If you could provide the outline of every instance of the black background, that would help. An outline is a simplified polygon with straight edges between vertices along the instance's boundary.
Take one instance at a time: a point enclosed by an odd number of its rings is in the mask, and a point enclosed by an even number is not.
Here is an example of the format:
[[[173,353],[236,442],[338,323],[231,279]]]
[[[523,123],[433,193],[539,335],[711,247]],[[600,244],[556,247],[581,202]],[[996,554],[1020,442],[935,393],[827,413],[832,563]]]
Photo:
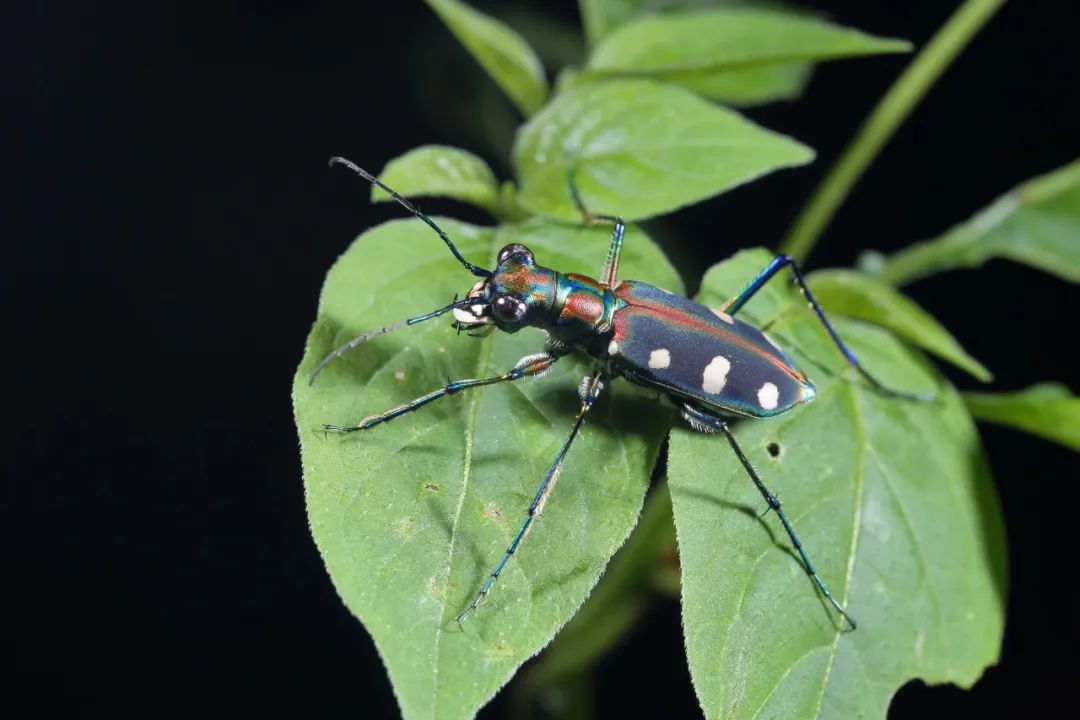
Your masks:
[[[368,205],[364,186],[324,166],[330,154],[347,155],[373,169],[413,146],[433,142],[471,146],[508,172],[484,143],[483,102],[492,88],[421,2],[257,2],[109,4],[53,1],[7,9],[6,174],[2,289],[9,379],[0,532],[3,538],[1,706],[88,708],[147,713],[178,705],[272,709],[303,702],[313,716],[335,709],[362,717],[394,716],[397,705],[367,634],[337,600],[307,531],[289,389],[327,268],[356,233],[398,212]],[[1075,12],[1064,3],[1009,3],[928,96],[851,196],[816,252],[811,265],[848,264],[867,246],[887,251],[942,231],[1020,180],[1064,164],[1080,149]],[[1048,712],[1063,705],[1076,662],[1073,528],[1063,519],[1077,479],[1076,456],[1042,441],[987,426],[984,434],[1008,521],[1011,593],[1003,659],[970,693],[915,684],[901,690],[891,712],[896,717]],[[819,70],[802,102],[759,109],[753,117],[818,149],[819,162],[779,174],[676,215],[680,264],[691,274],[744,246],[775,243],[833,157],[906,61],[891,57],[835,63]],[[916,283],[909,291],[996,372],[999,389],[1055,378],[1076,388],[1076,287],[1017,265],[996,261],[979,272],[955,272]],[[698,714],[682,652],[677,603],[662,604],[599,670],[600,716],[692,717]],[[848,25],[924,43],[956,3],[822,2],[809,3]],[[435,202],[428,208],[480,220],[471,210]],[[558,1],[551,11],[572,22],[575,4]],[[506,706],[498,699],[484,716],[501,716]],[[975,382],[949,370],[961,388]]]

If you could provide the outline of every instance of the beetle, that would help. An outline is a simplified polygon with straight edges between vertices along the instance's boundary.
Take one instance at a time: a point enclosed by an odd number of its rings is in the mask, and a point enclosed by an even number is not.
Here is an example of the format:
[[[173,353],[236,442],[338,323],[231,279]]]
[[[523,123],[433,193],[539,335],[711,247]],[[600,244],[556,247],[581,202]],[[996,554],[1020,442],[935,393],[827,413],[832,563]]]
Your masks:
[[[476,266],[462,256],[448,235],[429,217],[374,176],[345,158],[333,157],[329,164],[344,166],[381,189],[436,232],[459,263],[479,279],[463,298],[437,310],[359,335],[327,355],[311,372],[310,384],[330,362],[364,342],[383,334],[452,312],[456,329],[479,335],[496,330],[513,334],[526,326],[540,328],[549,334],[545,351],[523,357],[503,375],[453,381],[418,398],[350,425],[326,424],[325,431],[348,433],[369,429],[416,410],[440,398],[473,388],[541,376],[561,357],[576,351],[594,360],[594,371],[582,379],[579,390],[581,402],[570,431],[530,504],[522,526],[469,605],[456,618],[458,625],[480,605],[542,511],[570,448],[607,382],[619,377],[654,392],[675,406],[694,431],[722,434],[770,510],[774,511],[815,586],[853,630],[857,625],[818,574],[777,496],[769,490],[735,439],[728,422],[736,418],[773,418],[814,399],[815,389],[809,378],[765,332],[735,317],[745,304],[782,269],[789,268],[807,303],[847,362],[874,388],[885,395],[915,400],[931,400],[933,396],[890,389],[869,373],[840,338],[805,283],[799,264],[789,256],[779,255],[721,307],[715,310],[641,281],[618,280],[618,267],[626,226],[619,217],[593,214],[585,208],[570,174],[568,191],[586,223],[605,222],[613,226],[606,262],[599,279],[543,267],[524,244],[509,244],[498,253],[494,271]]]

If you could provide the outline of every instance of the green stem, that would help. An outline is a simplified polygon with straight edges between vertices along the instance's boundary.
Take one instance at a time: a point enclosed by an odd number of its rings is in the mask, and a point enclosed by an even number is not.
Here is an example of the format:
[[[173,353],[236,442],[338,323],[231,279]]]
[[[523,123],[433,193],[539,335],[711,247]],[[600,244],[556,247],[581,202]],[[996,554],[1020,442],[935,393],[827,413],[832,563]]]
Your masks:
[[[1005,0],[966,0],[962,6],[950,17],[892,86],[860,128],[853,140],[831,168],[798,217],[780,247],[780,252],[804,261],[812,250],[820,235],[852,188],[884,145],[946,68],[1002,4]]]

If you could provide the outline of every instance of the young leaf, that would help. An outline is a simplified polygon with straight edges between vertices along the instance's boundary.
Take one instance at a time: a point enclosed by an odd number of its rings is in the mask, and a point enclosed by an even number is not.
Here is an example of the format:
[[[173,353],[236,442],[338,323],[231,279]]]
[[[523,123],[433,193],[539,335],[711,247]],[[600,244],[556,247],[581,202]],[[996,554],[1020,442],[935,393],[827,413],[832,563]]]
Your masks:
[[[572,356],[559,361],[545,378],[473,389],[445,398],[370,431],[341,436],[323,433],[322,423],[352,423],[444,385],[448,378],[486,377],[507,371],[520,358],[544,348],[544,333],[531,329],[479,338],[453,332],[448,320],[436,319],[371,340],[330,365],[309,388],[308,373],[333,348],[359,333],[442,306],[476,282],[443,249],[437,237],[425,225],[412,220],[387,223],[364,233],[337,262],[327,277],[316,322],[292,387],[310,521],[317,544],[340,596],[373,636],[405,718],[469,718],[572,617],[634,525],[669,418],[621,382],[608,389],[588,418],[543,513],[483,604],[458,627],[453,618],[468,605],[520,527],[531,499],[570,429],[578,404],[577,383],[593,366]],[[495,231],[439,220],[467,259],[490,266],[499,248],[510,242],[526,242],[539,262],[564,271],[597,274],[607,254],[609,228],[559,225],[537,220]],[[678,289],[679,279],[660,251],[640,230],[630,229],[621,263],[627,274]]]
[[[579,0],[580,11],[586,35],[590,45],[595,45],[612,31],[639,15],[652,12],[671,12],[739,2],[748,0]]]
[[[663,79],[704,97],[736,107],[748,107],[783,100],[792,100],[800,96],[812,73],[812,64],[803,62],[786,63],[768,63],[740,69],[722,70],[694,70],[665,73]]]
[[[618,215],[628,219],[640,219],[662,214],[730,189],[779,168],[802,165],[813,159],[813,151],[796,141],[759,127],[737,114],[711,104],[680,88],[644,80],[621,80],[573,86],[562,93],[521,128],[515,142],[514,159],[521,183],[520,203],[535,213],[569,220],[581,217],[571,200],[567,173],[572,166],[584,203],[593,212]]]
[[[647,75],[664,79],[667,74],[676,72],[737,70],[803,61],[819,61],[874,54],[908,52],[912,47],[907,41],[873,36],[851,29],[831,24],[814,17],[760,9],[731,8],[706,11],[642,17],[616,30],[592,53],[585,70],[595,73],[621,75]]]
[[[965,403],[976,420],[993,423],[1023,431],[1043,438],[1080,452],[1080,399],[1071,393],[1065,386],[1054,383],[1041,383],[1018,392],[1001,393],[968,392],[963,395]]]
[[[928,313],[908,297],[886,284],[864,273],[839,269],[814,272],[807,276],[807,282],[821,305],[830,316],[840,315],[870,322],[888,329],[898,336],[930,352],[964,370],[982,382],[991,382],[992,374],[977,360],[967,353],[950,333]]]
[[[500,202],[498,181],[488,165],[480,158],[466,151],[448,146],[426,145],[412,150],[390,161],[379,175],[381,180],[404,196],[439,196],[452,198],[476,205],[495,215],[499,214]],[[371,199],[376,202],[392,200],[385,191],[373,186],[371,192]]]
[[[835,317],[837,329],[873,373],[891,386],[914,391],[934,390],[939,399],[932,403],[899,400],[876,393],[848,367],[815,318],[786,283],[774,282],[760,305],[756,296],[739,315],[763,326],[811,376],[817,388],[816,400],[776,419],[739,421],[733,431],[765,483],[777,494],[823,579],[860,625],[855,632],[844,632],[830,606],[815,591],[774,514],[763,515],[763,501],[723,438],[678,429],[672,433],[668,468],[683,575],[683,618],[690,669],[699,700],[707,718],[884,718],[892,694],[910,678],[969,686],[998,658],[1003,626],[1006,561],[1001,513],[975,429],[958,394],[929,365],[883,330]],[[770,259],[769,253],[741,253],[707,273],[699,300],[711,306],[721,303]]]
[[[751,105],[798,96],[810,75],[811,62],[875,54],[905,52],[912,48],[906,41],[876,37],[825,22],[809,15],[771,9],[731,8],[697,12],[688,12],[641,17],[612,32],[593,53],[586,67],[586,76],[646,76],[677,84],[707,97],[733,105]]]
[[[938,239],[914,245],[889,257],[878,272],[882,280],[896,285],[903,285],[930,274],[961,267],[976,267],[995,257],[1005,258],[1027,264],[1071,282],[1080,284],[1080,180],[1080,159],[1050,173],[1030,180],[1000,198],[966,222],[952,229]]]
[[[426,0],[458,39],[509,97],[524,115],[531,115],[543,104],[547,96],[547,83],[541,63],[532,49],[520,35],[503,23],[479,12],[459,0]]]

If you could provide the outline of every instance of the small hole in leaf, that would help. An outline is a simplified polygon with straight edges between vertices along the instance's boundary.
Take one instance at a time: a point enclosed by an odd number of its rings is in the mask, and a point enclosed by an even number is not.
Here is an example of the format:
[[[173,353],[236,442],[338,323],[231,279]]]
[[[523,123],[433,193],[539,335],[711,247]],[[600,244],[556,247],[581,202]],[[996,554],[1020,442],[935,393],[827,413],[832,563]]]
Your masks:
[[[774,442],[769,442],[766,447],[767,451],[771,457],[776,458],[781,454],[781,449],[778,443]]]

